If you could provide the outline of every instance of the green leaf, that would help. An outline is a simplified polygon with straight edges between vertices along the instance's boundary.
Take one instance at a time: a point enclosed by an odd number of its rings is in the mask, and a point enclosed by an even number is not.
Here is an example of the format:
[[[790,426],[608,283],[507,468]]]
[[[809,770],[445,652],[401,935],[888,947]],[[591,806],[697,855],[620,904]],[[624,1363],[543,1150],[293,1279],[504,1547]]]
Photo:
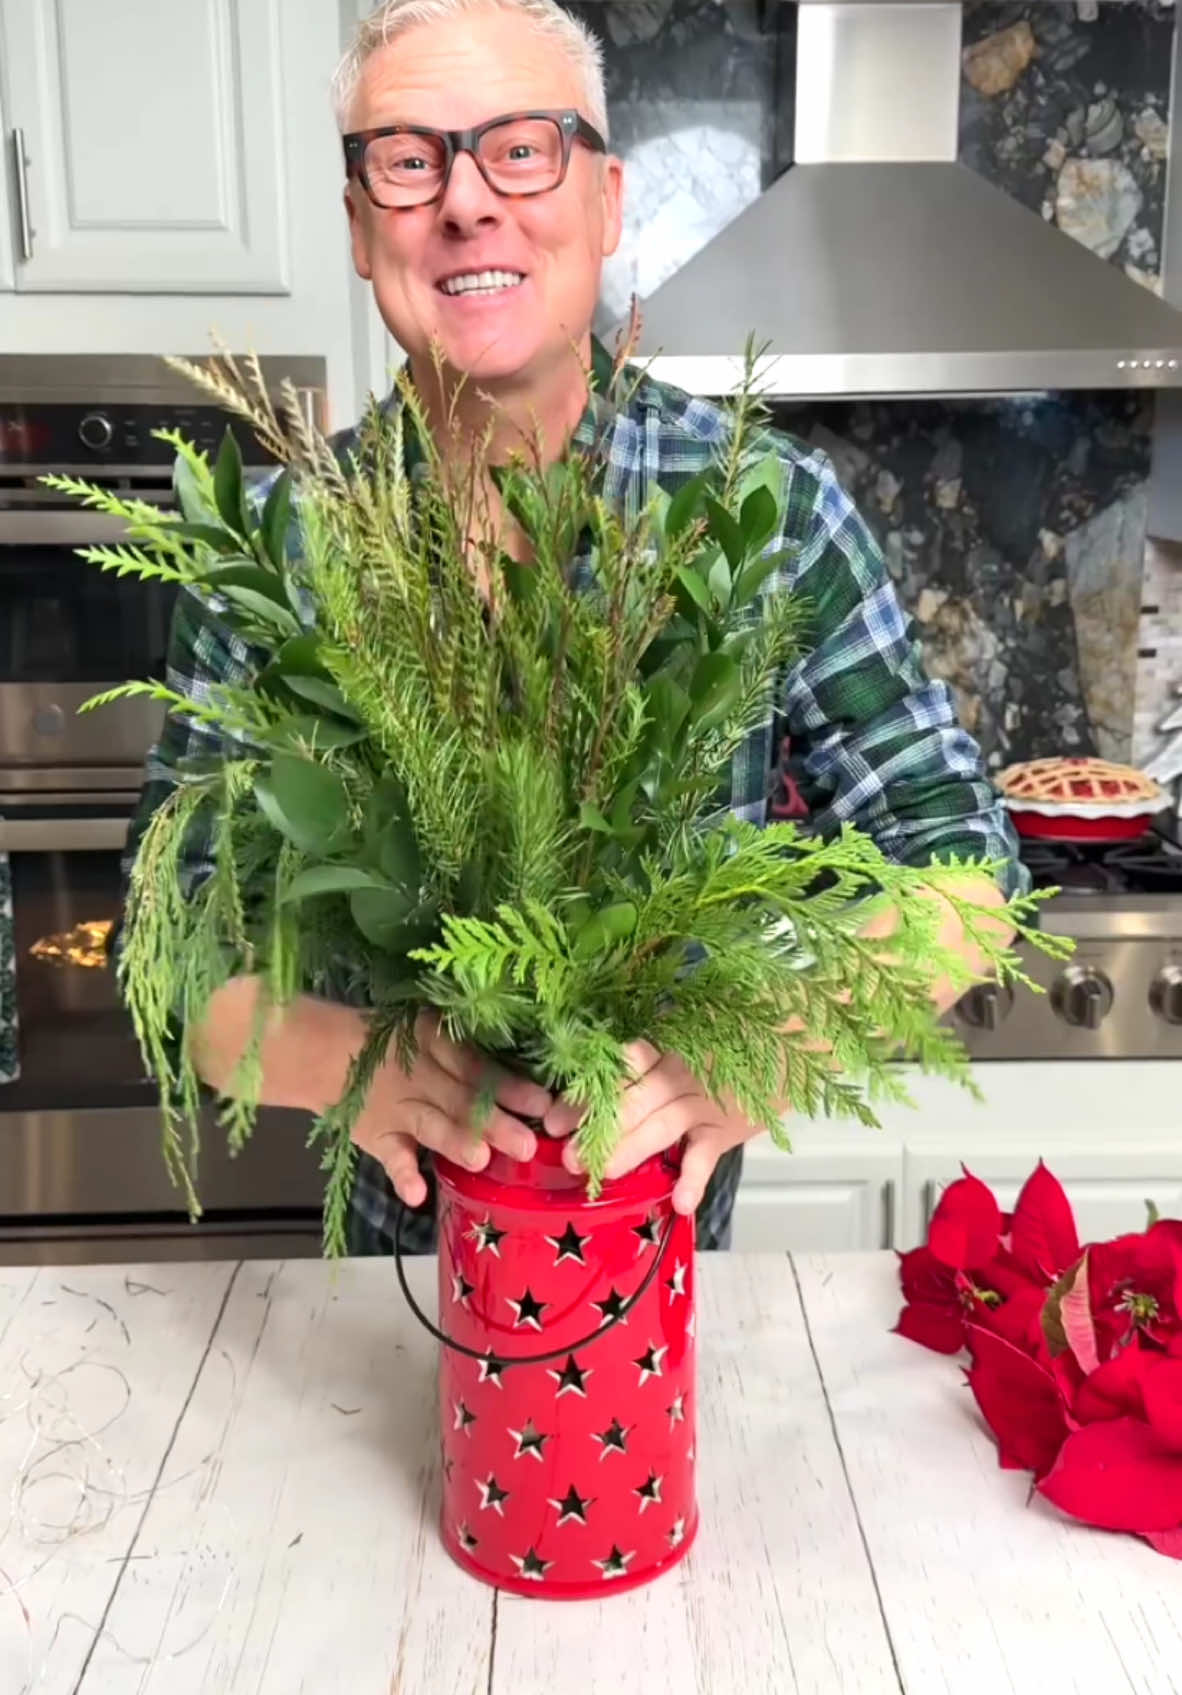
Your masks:
[[[284,679],[289,689],[297,695],[326,710],[352,722],[363,723],[361,714],[350,705],[337,685],[319,677],[292,672],[284,674]]]
[[[695,669],[690,687],[691,705],[690,716],[693,723],[700,727],[723,718],[739,696],[741,684],[741,674],[739,666],[731,656],[722,652],[715,652],[703,656]]]
[[[743,475],[738,488],[739,499],[743,503],[756,488],[766,488],[775,502],[778,513],[783,501],[784,467],[779,455],[775,453],[769,453],[762,458]]]
[[[503,578],[511,596],[518,604],[523,605],[535,598],[539,587],[538,572],[532,567],[524,565],[517,561],[505,556],[501,566]]]
[[[696,474],[672,496],[665,517],[665,535],[672,540],[682,533],[698,516],[702,499],[711,479],[707,471]]]
[[[708,613],[713,613],[714,607],[707,584],[692,566],[682,566],[677,568],[676,574],[677,578],[687,592],[690,598],[699,608]]]
[[[395,777],[387,773],[375,786],[366,804],[362,830],[363,850],[369,862],[377,866],[388,882],[398,888],[412,891],[416,897],[422,874],[421,857],[410,819],[410,812],[405,790]]]
[[[340,778],[324,767],[295,755],[281,753],[274,755],[269,776],[255,779],[255,793],[261,809],[275,828],[302,851],[311,855],[326,855],[338,850],[348,838],[349,826],[347,793]]]
[[[285,470],[276,480],[266,500],[260,524],[262,544],[268,557],[277,568],[283,567],[286,557],[286,540],[290,517],[292,486],[291,474]]]
[[[779,550],[774,553],[755,560],[745,567],[735,586],[734,601],[736,608],[746,605],[756,597],[767,578],[784,565],[793,556],[791,550]]]
[[[728,560],[721,552],[708,572],[707,582],[713,601],[719,610],[725,612],[731,602],[732,588],[732,573]]]
[[[579,820],[583,828],[602,833],[610,834],[612,827],[608,820],[598,808],[588,802],[583,802],[580,807]]]
[[[363,868],[357,866],[328,864],[312,867],[299,873],[285,891],[283,898],[286,903],[297,902],[313,896],[329,893],[342,893],[365,889],[387,889],[388,885]]]
[[[1151,1228],[1160,1221],[1160,1212],[1155,1202],[1151,1198],[1147,1198],[1145,1202],[1147,1215],[1146,1230]]]
[[[245,539],[249,532],[249,521],[244,497],[243,466],[240,448],[232,430],[227,425],[215,464],[213,474],[215,498],[219,515],[227,526]]]
[[[239,554],[242,546],[241,538],[219,525],[196,522],[179,522],[168,525],[168,534],[185,540],[201,542],[219,552]]]
[[[416,908],[417,894],[401,889],[373,887],[356,889],[350,896],[350,909],[354,922],[363,935],[376,946],[390,952],[406,952],[409,921]]]
[[[733,516],[715,500],[707,499],[708,533],[721,544],[733,571],[740,568],[745,552],[745,545],[742,531]]]
[[[322,751],[352,746],[367,738],[368,730],[355,720],[346,721],[335,717],[293,713],[277,722],[270,731],[269,738],[272,742],[285,745],[301,744]]]
[[[754,489],[744,500],[740,511],[739,526],[742,535],[746,556],[757,554],[765,547],[775,531],[779,515],[777,502],[767,487],[761,486]]]
[[[667,751],[671,748],[689,710],[689,697],[676,681],[667,675],[659,675],[649,685],[647,691],[649,712],[656,729],[657,745]]]
[[[322,678],[331,682],[331,675],[318,657],[321,646],[320,638],[312,632],[304,632],[284,643],[269,669],[285,677],[293,675]]]
[[[280,579],[256,564],[241,560],[211,568],[202,578],[205,583],[219,592],[239,588],[247,588],[288,612],[288,608]]]
[[[638,919],[638,911],[634,903],[626,901],[612,904],[593,913],[580,930],[575,940],[573,952],[576,959],[588,960],[598,953],[607,952],[613,947],[628,940],[634,933]]]
[[[217,587],[217,592],[222,594],[231,607],[251,614],[255,619],[273,629],[280,638],[294,635],[300,628],[297,618],[284,606],[277,605],[270,595],[248,586],[229,586],[223,589]]]
[[[186,458],[179,452],[174,462],[173,477],[173,489],[184,517],[188,522],[199,525],[209,525],[218,515],[207,503],[203,495],[196,474]]]

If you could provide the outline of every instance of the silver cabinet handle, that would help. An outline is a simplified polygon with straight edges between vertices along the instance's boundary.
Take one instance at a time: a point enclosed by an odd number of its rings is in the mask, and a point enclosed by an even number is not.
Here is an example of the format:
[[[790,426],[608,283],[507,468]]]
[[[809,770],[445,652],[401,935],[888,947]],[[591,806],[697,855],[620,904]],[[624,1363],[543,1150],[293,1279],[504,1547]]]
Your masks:
[[[10,817],[0,821],[0,850],[10,854],[59,852],[124,851],[130,822],[128,814],[122,816],[45,819],[23,819]]]
[[[15,166],[16,187],[21,256],[26,263],[32,260],[34,251],[33,244],[34,231],[31,224],[28,188],[28,175],[29,161],[26,149],[23,129],[18,127],[12,131]]]

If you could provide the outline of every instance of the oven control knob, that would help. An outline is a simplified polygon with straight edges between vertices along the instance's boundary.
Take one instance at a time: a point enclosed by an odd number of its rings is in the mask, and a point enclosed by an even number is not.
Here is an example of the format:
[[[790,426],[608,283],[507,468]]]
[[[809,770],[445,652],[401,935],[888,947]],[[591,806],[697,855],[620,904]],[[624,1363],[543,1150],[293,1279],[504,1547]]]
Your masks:
[[[973,1028],[988,1031],[996,1031],[1011,1011],[1014,998],[1013,990],[1009,986],[993,981],[975,985],[961,999],[957,1008],[958,1015],[965,1023]]]
[[[1085,966],[1070,966],[1063,972],[1052,989],[1052,1004],[1057,1015],[1071,1026],[1093,1030],[1098,1029],[1112,1008],[1113,992],[1111,983],[1099,970]]]
[[[114,428],[109,418],[100,413],[89,413],[83,417],[78,427],[78,435],[83,445],[94,451],[102,451],[110,446],[114,435]]]
[[[1150,989],[1150,1003],[1155,1014],[1166,1023],[1172,1025],[1182,1025],[1182,965],[1166,965],[1154,979]]]

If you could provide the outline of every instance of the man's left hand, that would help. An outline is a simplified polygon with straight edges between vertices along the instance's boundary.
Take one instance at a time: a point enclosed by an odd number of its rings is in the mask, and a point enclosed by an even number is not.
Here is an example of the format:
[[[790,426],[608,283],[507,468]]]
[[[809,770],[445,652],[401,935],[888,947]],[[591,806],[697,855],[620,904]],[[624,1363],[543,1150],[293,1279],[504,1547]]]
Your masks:
[[[737,1108],[727,1111],[705,1093],[679,1055],[661,1052],[645,1041],[630,1044],[625,1053],[634,1080],[622,1090],[620,1112],[621,1138],[604,1172],[608,1179],[620,1178],[654,1155],[685,1141],[685,1149],[673,1199],[674,1211],[686,1215],[694,1213],[702,1201],[709,1178],[723,1153],[758,1135],[760,1127],[752,1124]],[[559,1098],[544,1117],[544,1128],[551,1136],[568,1137],[581,1123],[583,1109]],[[573,1142],[564,1152],[564,1164],[573,1172],[583,1171]]]

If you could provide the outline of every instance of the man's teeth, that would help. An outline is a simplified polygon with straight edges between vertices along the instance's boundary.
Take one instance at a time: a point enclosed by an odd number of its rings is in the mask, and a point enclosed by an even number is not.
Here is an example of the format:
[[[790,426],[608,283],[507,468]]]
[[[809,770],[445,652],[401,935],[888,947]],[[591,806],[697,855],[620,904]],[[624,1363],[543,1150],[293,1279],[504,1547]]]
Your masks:
[[[487,270],[448,278],[440,284],[441,290],[450,295],[455,295],[479,292],[495,292],[520,284],[524,279],[523,274],[496,270]]]

